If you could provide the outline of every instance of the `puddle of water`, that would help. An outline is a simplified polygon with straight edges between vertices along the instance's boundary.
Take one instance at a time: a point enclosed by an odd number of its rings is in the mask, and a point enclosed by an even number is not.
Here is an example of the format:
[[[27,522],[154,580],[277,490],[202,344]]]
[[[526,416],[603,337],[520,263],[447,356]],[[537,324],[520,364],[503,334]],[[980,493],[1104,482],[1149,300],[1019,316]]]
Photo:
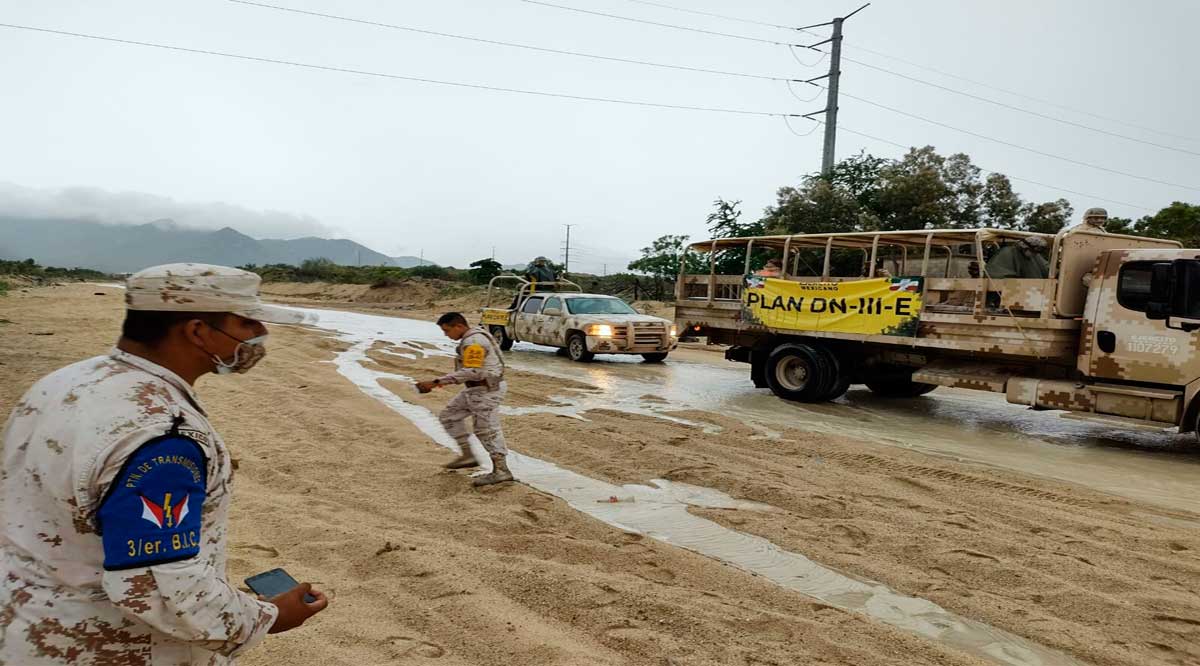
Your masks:
[[[837,608],[861,614],[999,664],[1018,666],[1074,666],[1081,662],[1004,631],[953,614],[928,600],[899,594],[881,584],[858,579],[819,564],[798,553],[789,552],[760,537],[738,532],[691,513],[688,507],[771,510],[763,505],[737,500],[719,491],[661,480],[652,481],[650,485],[632,484],[618,486],[565,470],[549,462],[512,452],[508,464],[521,482],[562,499],[577,510],[613,526],[721,560]],[[404,376],[370,369],[363,364],[368,350],[379,338],[393,343],[413,335],[427,340],[437,329],[423,322],[323,311],[319,325],[352,345],[333,360],[339,372],[367,394],[404,416],[437,443],[451,450],[459,449],[429,410],[405,401],[379,384],[381,379],[410,380]]]
[[[765,389],[753,389],[746,364],[714,364],[675,360],[658,366],[633,362],[597,362],[582,368],[545,348],[519,344],[510,355],[510,367],[568,379],[585,379],[603,388],[584,405],[622,410],[631,403],[657,412],[689,409],[724,414],[771,436],[775,430],[800,429],[879,443],[1079,484],[1116,495],[1200,514],[1200,448],[1190,452],[1167,449],[1178,437],[1126,430],[1061,418],[1053,412],[1036,411],[1008,403],[997,394],[943,388],[923,398],[900,400],[878,398],[865,389],[853,390],[835,403],[805,404],[782,401]],[[648,393],[670,401],[666,406],[637,399]]]

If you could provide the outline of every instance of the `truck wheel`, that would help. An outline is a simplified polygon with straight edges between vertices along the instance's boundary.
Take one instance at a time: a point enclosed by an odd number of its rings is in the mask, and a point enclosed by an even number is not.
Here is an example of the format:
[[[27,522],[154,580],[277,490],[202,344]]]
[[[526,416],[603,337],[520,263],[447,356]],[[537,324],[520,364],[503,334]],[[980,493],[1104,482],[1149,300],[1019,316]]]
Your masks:
[[[594,358],[594,354],[587,350],[586,341],[585,337],[579,333],[573,333],[568,337],[566,350],[568,356],[572,361],[581,362],[591,362]]]
[[[773,393],[782,398],[802,402],[818,402],[824,399],[823,394],[827,391],[830,372],[829,361],[825,355],[808,345],[796,343],[788,343],[779,346],[769,354],[766,365],[766,376],[767,382]]]
[[[668,357],[668,353],[646,353],[642,355],[646,363],[661,363]]]
[[[817,351],[826,357],[830,370],[827,389],[821,396],[821,400],[830,401],[837,399],[846,393],[851,383],[849,368],[832,350],[824,346],[818,346]]]
[[[491,326],[491,334],[499,341],[501,351],[508,351],[512,349],[514,342],[508,335],[504,326]]]
[[[882,397],[910,398],[924,395],[936,389],[938,385],[912,381],[911,374],[902,374],[883,377],[866,381],[867,387],[874,393]]]

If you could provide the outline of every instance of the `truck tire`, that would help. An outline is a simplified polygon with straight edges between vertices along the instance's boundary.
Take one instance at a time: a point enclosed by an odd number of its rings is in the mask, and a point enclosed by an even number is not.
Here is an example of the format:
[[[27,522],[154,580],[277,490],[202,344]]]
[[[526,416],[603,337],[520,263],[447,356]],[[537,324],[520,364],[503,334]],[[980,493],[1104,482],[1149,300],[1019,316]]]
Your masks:
[[[668,353],[663,352],[661,353],[645,353],[641,355],[646,363],[661,363],[668,357]]]
[[[865,382],[868,388],[874,393],[882,397],[909,398],[924,395],[936,389],[938,385],[912,381],[911,372],[894,375],[889,375],[869,380]]]
[[[568,336],[566,350],[567,355],[572,361],[581,362],[591,362],[594,358],[594,354],[587,350],[586,339],[581,333],[573,333]]]
[[[500,344],[500,349],[503,351],[510,351],[515,343],[512,338],[508,336],[505,326],[492,326],[490,331]]]
[[[827,385],[827,390],[822,394],[821,401],[831,401],[837,399],[847,392],[851,383],[851,375],[849,366],[832,350],[825,346],[818,346],[817,351],[825,356],[830,369]]]
[[[766,380],[773,393],[779,397],[789,400],[804,402],[818,402],[823,400],[823,395],[827,392],[831,371],[828,357],[823,353],[806,344],[798,343],[786,343],[777,347],[769,354],[766,365]]]

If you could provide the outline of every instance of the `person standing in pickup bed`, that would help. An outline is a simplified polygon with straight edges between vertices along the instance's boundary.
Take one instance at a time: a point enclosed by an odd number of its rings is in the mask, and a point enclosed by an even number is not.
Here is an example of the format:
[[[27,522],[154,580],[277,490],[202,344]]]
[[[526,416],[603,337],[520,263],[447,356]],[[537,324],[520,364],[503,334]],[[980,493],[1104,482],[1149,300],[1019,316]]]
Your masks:
[[[444,409],[439,416],[442,425],[461,447],[461,455],[444,466],[450,469],[465,469],[480,465],[471,452],[469,440],[472,430],[465,421],[472,417],[474,433],[490,456],[493,466],[493,472],[474,479],[473,486],[485,486],[514,480],[505,460],[508,452],[501,427],[499,409],[508,388],[504,379],[505,365],[499,345],[490,333],[481,327],[471,327],[462,313],[452,312],[442,316],[437,323],[447,337],[458,342],[454,372],[433,380],[417,383],[419,392],[427,393],[440,386],[464,383],[466,387]]]

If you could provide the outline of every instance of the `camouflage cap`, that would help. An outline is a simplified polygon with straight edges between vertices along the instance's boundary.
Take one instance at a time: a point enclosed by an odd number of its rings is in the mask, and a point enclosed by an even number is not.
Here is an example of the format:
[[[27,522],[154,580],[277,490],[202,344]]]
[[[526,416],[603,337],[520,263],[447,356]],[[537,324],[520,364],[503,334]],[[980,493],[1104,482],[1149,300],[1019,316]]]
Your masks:
[[[209,312],[227,312],[262,322],[294,324],[306,321],[306,315],[294,310],[263,304],[259,297],[260,276],[249,271],[223,266],[193,263],[179,263],[150,267],[131,275],[126,282],[126,305],[128,310],[155,311]]]

